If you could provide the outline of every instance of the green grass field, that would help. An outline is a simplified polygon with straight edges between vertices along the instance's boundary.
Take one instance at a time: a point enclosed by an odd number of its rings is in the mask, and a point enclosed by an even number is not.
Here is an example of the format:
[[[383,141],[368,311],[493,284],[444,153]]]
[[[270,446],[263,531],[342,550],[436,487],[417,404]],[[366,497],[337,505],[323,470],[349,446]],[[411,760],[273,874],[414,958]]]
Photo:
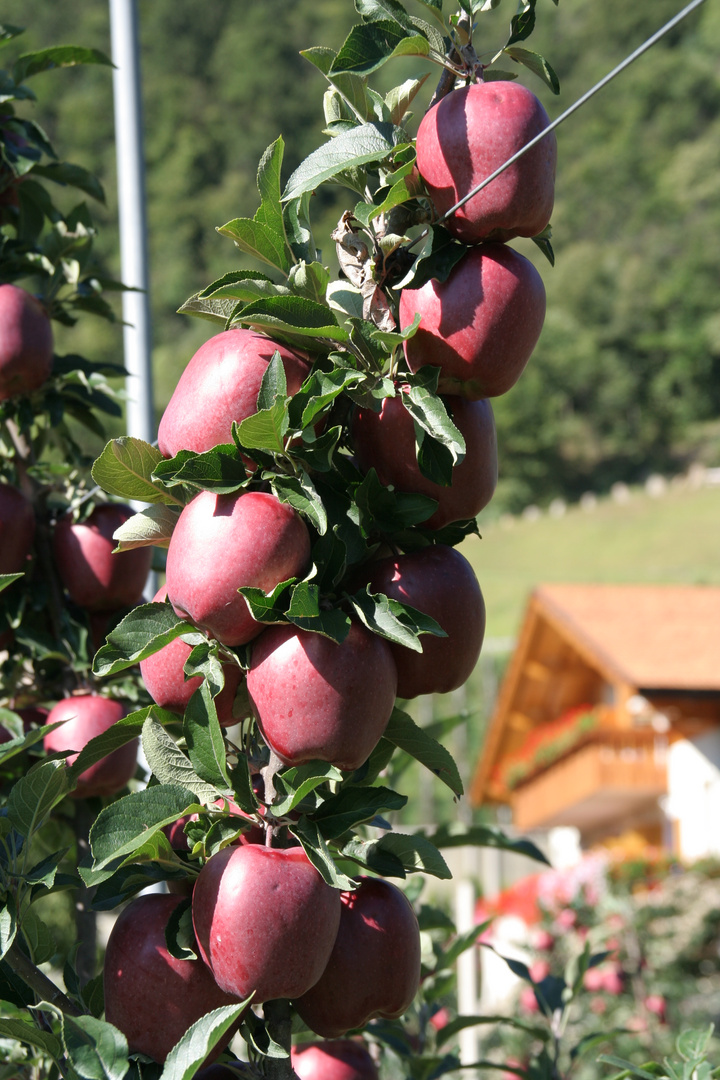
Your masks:
[[[479,521],[482,539],[471,538],[460,548],[475,568],[487,604],[487,641],[492,646],[492,640],[516,636],[528,596],[534,587],[544,582],[720,584],[720,488],[707,487],[696,490],[672,483],[664,495],[653,499],[642,488],[632,489],[630,501],[621,505],[608,498],[600,499],[593,511],[572,505],[561,519],[544,514],[537,522],[520,518]]]

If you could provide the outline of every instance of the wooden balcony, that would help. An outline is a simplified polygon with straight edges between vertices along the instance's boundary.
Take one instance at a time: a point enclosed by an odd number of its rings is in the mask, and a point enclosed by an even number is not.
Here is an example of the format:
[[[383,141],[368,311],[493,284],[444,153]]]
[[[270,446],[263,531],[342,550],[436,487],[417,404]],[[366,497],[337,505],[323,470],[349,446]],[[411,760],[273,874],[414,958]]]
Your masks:
[[[615,821],[621,821],[647,806],[667,792],[666,741],[649,733],[610,731],[597,732],[593,738],[518,787],[512,794],[513,822],[521,830],[571,825],[582,831],[595,830]]]

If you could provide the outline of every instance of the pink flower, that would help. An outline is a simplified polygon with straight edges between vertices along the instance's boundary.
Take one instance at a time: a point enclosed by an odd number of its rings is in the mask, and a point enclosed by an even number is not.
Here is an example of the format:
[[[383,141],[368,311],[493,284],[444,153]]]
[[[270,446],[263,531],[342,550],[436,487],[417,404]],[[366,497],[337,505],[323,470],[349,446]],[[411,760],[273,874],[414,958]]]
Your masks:
[[[554,936],[548,930],[538,929],[533,936],[533,944],[534,948],[540,951],[547,951],[553,948],[555,941]]]
[[[622,969],[618,966],[614,966],[605,970],[603,980],[603,987],[606,992],[615,996],[622,993],[624,985]]]
[[[591,992],[598,992],[604,987],[604,972],[597,967],[593,967],[586,971],[583,978],[583,985],[585,989]]]
[[[450,1019],[450,1014],[447,1008],[443,1007],[436,1012],[430,1019],[431,1025],[438,1031],[447,1025]]]
[[[560,930],[568,930],[575,926],[577,919],[577,914],[572,908],[563,908],[558,914],[556,918],[556,923]]]
[[[525,984],[521,990],[519,998],[519,1003],[522,1011],[529,1013],[534,1013],[539,1011],[539,1006],[533,988]]]
[[[544,959],[538,959],[533,962],[529,968],[531,979],[536,983],[540,982],[550,974],[550,965],[548,961]]]
[[[645,999],[644,1004],[646,1009],[651,1013],[656,1014],[663,1024],[666,1019],[666,1014],[667,1004],[665,999],[662,995],[656,994],[650,994]]]

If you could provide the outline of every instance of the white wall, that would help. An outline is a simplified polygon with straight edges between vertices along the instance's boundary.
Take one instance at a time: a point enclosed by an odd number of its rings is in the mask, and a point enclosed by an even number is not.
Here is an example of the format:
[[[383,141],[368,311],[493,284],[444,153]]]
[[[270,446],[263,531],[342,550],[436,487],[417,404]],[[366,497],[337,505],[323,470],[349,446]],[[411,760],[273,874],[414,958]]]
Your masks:
[[[668,754],[668,795],[663,807],[668,817],[677,822],[681,858],[691,860],[712,855],[720,856],[720,729],[671,744]]]

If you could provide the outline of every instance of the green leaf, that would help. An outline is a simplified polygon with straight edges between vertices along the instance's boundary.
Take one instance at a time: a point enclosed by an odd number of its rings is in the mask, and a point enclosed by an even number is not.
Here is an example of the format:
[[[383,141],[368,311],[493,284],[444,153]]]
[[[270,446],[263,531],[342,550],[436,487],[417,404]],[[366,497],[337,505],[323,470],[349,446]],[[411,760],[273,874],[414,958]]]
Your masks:
[[[429,72],[420,78],[408,79],[400,85],[390,90],[385,97],[385,102],[390,115],[391,122],[397,125],[401,124],[410,105],[428,78]]]
[[[63,1056],[63,1049],[59,1039],[51,1032],[44,1030],[33,1023],[15,1019],[0,1017],[0,1036],[4,1037],[35,1048],[50,1056],[54,1062],[58,1062]]]
[[[111,1024],[90,1016],[73,1017],[66,1014],[61,1014],[63,1040],[68,1058],[78,1075],[86,1080],[123,1080],[128,1070],[128,1044],[124,1035]]]
[[[412,32],[412,23],[406,10],[400,0],[355,0],[356,11],[362,16],[364,21],[376,21],[388,19],[395,22],[408,32]]]
[[[13,68],[13,78],[17,84],[34,75],[54,68],[74,66],[84,64],[96,64],[113,66],[111,60],[99,50],[69,45],[56,46],[20,55]]]
[[[384,735],[386,739],[418,761],[427,768],[452,790],[455,795],[459,796],[463,795],[463,784],[456,764],[447,750],[414,722],[408,714],[395,707],[392,714]]]
[[[113,860],[126,856],[141,846],[152,832],[174,822],[185,813],[198,812],[202,809],[191,791],[177,784],[158,784],[122,797],[102,810],[94,822],[90,834],[90,843],[95,869],[101,869]]]
[[[183,730],[190,761],[200,779],[218,789],[228,792],[232,788],[227,769],[225,740],[218,719],[214,698],[222,689],[223,683],[211,688],[209,681],[205,679],[192,696],[185,711]],[[185,781],[185,786],[192,786]]]
[[[159,1080],[191,1080],[208,1055],[239,1020],[251,999],[249,998],[239,1004],[224,1006],[210,1011],[189,1027],[183,1036],[168,1054]]]
[[[405,132],[389,123],[373,123],[361,125],[332,139],[309,155],[290,177],[283,196],[284,200],[292,199],[310,191],[348,169],[388,159],[397,150],[407,144]]]
[[[459,1015],[438,1031],[436,1037],[436,1045],[438,1049],[462,1030],[475,1026],[487,1024],[493,1025],[505,1025],[524,1032],[533,1037],[545,1041],[548,1036],[547,1030],[539,1026],[535,1026],[507,1016],[493,1016],[489,1015],[465,1016]]]
[[[284,205],[283,214],[285,231],[288,243],[296,260],[312,262],[319,257],[315,244],[312,232],[309,210],[311,192],[306,192],[300,197],[289,201]]]
[[[302,260],[291,269],[288,281],[294,293],[319,303],[325,303],[326,292],[330,279],[329,271],[319,262],[307,262]]]
[[[372,220],[382,214],[386,214],[395,207],[409,200],[414,197],[408,186],[407,180],[403,177],[393,184],[384,199],[379,204],[363,202],[357,204],[353,212],[353,217],[362,224],[365,228],[369,227]]]
[[[527,39],[531,34],[534,29],[536,20],[535,7],[536,0],[529,0],[529,2],[525,2],[519,7],[521,8],[513,18],[511,24],[511,34],[505,46],[509,46],[515,42]]]
[[[560,86],[558,76],[544,57],[535,52],[513,45],[504,50],[513,60],[525,66],[541,79],[550,89],[556,95],[560,93]]]
[[[531,841],[523,838],[517,839],[509,837],[500,830],[481,825],[466,826],[459,822],[451,822],[440,826],[429,838],[439,848],[462,846],[475,846],[488,847],[515,852],[550,866],[547,856]]]
[[[448,968],[452,968],[459,956],[475,945],[478,939],[487,928],[487,923],[481,923],[460,934],[457,934],[448,947],[442,954],[438,962],[438,970]]]
[[[410,606],[381,594],[371,594],[368,586],[365,591],[357,592],[350,600],[357,615],[368,629],[394,643],[399,644],[416,652],[422,652],[422,646],[417,635],[424,632],[443,637],[448,636],[435,620]]]
[[[603,1054],[597,1058],[597,1062],[611,1065],[622,1070],[622,1075],[637,1077],[641,1080],[658,1080],[658,1075],[662,1073],[662,1067],[652,1062],[645,1063],[645,1067],[635,1065],[631,1062],[613,1055],[607,1055]],[[648,1067],[652,1065],[656,1065],[656,1072],[651,1072]]]
[[[219,233],[232,239],[239,249],[286,274],[290,270],[291,263],[284,234],[280,235],[262,221],[244,218],[237,218],[216,229]]]
[[[267,1024],[263,1018],[248,1010],[245,1015],[240,1029],[242,1037],[248,1046],[253,1048],[262,1057],[266,1057],[274,1059],[288,1059],[288,1052],[270,1036]],[[260,1062],[261,1074],[266,1073]]]
[[[287,815],[308,795],[317,788],[330,780],[339,781],[343,780],[343,773],[330,763],[312,761],[299,766],[287,769],[275,776],[274,781],[276,792],[281,797],[272,804],[273,815],[280,817]]]
[[[280,182],[281,170],[284,152],[284,142],[281,136],[265,150],[259,164],[257,175],[257,185],[261,198],[261,205],[255,215],[255,221],[264,225],[275,234],[284,237],[284,223],[281,202],[281,187]]]
[[[679,1034],[676,1040],[676,1048],[679,1055],[684,1061],[695,1062],[704,1057],[708,1050],[714,1031],[714,1026],[711,1022],[706,1029],[686,1029]]]
[[[289,425],[286,400],[278,399],[271,408],[260,410],[241,421],[237,428],[237,435],[242,446],[248,449],[254,449],[279,454],[284,452],[284,438]]]
[[[369,534],[374,531],[389,532],[401,531],[408,526],[423,523],[437,508],[437,501],[425,495],[392,491],[380,482],[374,469],[371,468],[355,492],[355,502],[360,513],[361,525]]]
[[[324,609],[320,607],[320,594],[317,584],[301,582],[295,587],[286,615],[286,619],[301,629],[321,634],[340,644],[346,639],[350,629],[350,618],[338,608]]]
[[[425,35],[413,34],[399,25],[396,21],[382,19],[373,22],[355,25],[350,31],[333,63],[329,76],[347,73],[359,75],[367,75],[379,68],[391,58],[409,55],[427,57],[430,53],[430,45]]]
[[[352,111],[361,120],[366,120],[370,118],[372,112],[366,86],[366,80],[361,76],[348,73],[331,73],[337,54],[333,49],[322,47],[316,47],[301,51],[302,55],[317,67],[325,76],[333,87],[337,89]]]
[[[0,593],[2,591],[24,576],[24,573],[20,573],[0,574]]]
[[[101,677],[116,674],[153,654],[182,634],[192,634],[198,636],[198,640],[203,637],[196,628],[176,615],[172,607],[165,603],[154,602],[140,605],[130,611],[108,635],[106,644],[101,647],[93,660],[93,673]]]
[[[450,417],[444,400],[425,386],[416,381],[401,390],[401,398],[403,403],[415,422],[433,439],[439,442],[450,451],[453,465],[459,465],[464,459],[466,447],[464,438]]]
[[[165,928],[165,936],[166,946],[170,955],[176,958],[193,961],[197,959],[197,954],[194,949],[195,941],[193,932],[192,921],[191,900],[188,898],[181,901],[172,911]]]
[[[208,805],[221,796],[221,791],[214,785],[202,779],[195,770],[191,761],[167,732],[151,715],[143,726],[142,742],[144,754],[153,773],[162,785],[181,787],[186,791],[192,792],[201,803]]]
[[[188,450],[181,450],[174,458],[161,460],[154,471],[153,478],[168,486],[184,485],[201,490],[211,490],[219,494],[225,494],[237,491],[248,480],[245,467],[234,443],[218,445],[207,451],[199,453]]]
[[[309,860],[321,875],[326,883],[343,891],[353,890],[357,885],[354,881],[338,870],[317,824],[305,817],[301,817],[297,822],[289,826],[289,830],[300,842]]]
[[[441,854],[427,838],[419,834],[407,835],[388,831],[381,839],[366,841],[354,840],[345,845],[342,850],[343,854],[376,872],[388,876],[405,877],[407,872],[422,872],[443,879],[450,879],[452,875]]]
[[[35,165],[33,169],[33,175],[38,176],[64,186],[71,186],[83,191],[101,203],[105,203],[105,195],[102,186],[95,176],[83,167],[67,163],[50,163],[43,165]]]
[[[7,900],[0,912],[0,960],[3,959],[15,940],[17,933],[17,920],[16,916],[15,903],[11,896]]]
[[[441,225],[432,225],[429,234],[422,247],[414,264],[405,277],[395,286],[395,290],[406,289],[418,290],[430,280],[436,280],[441,283],[445,282],[453,269],[467,253],[469,249],[458,241]]]
[[[114,723],[109,729],[94,737],[85,745],[72,765],[67,769],[70,780],[74,785],[81,773],[108,755],[141,735],[143,724],[150,714],[165,722],[176,722],[177,717],[154,704],[127,715]]]
[[[271,592],[265,593],[260,587],[242,586],[237,589],[243,596],[248,604],[252,617],[258,622],[269,623],[286,622],[285,614],[289,602],[288,591],[297,579],[292,578],[287,581],[279,583]]]
[[[153,471],[164,458],[158,449],[140,439],[124,436],[108,443],[93,465],[92,474],[94,481],[108,493],[127,499],[153,503],[161,503],[183,505],[182,501],[166,491],[152,480]]]
[[[375,816],[384,812],[400,810],[408,801],[407,797],[386,787],[343,787],[333,796],[325,800],[320,808],[312,815],[326,841],[337,839],[350,830],[363,823],[372,821]]]
[[[224,328],[232,317],[237,305],[237,299],[232,296],[212,296],[206,297],[201,293],[195,293],[178,308],[178,313],[192,315],[220,325]],[[240,298],[248,301],[254,297],[245,296]],[[261,295],[266,295],[265,289]]]
[[[13,786],[7,801],[7,814],[9,822],[23,837],[28,838],[36,831],[51,811],[70,791],[71,787],[67,769],[63,763],[56,761],[44,761],[35,766]]]
[[[112,536],[118,544],[114,551],[126,551],[141,547],[152,545],[167,548],[181,511],[181,507],[158,504],[136,513],[119,527]]]
[[[244,306],[236,313],[235,322],[276,332],[281,331],[298,339],[313,338],[344,343],[348,340],[348,332],[340,327],[332,311],[324,305],[300,296],[281,296],[260,299]]]
[[[341,393],[349,387],[355,385],[363,379],[362,373],[354,370],[334,368],[331,372],[325,372],[318,369],[309,375],[298,392],[292,397],[289,408],[291,426],[295,429],[305,428],[311,425],[321,411],[334,402]]]
[[[288,504],[311,521],[320,536],[326,533],[328,525],[326,509],[310,477],[306,471],[302,468],[296,477],[278,475],[272,478],[271,483],[272,489],[277,498],[282,502]]]

